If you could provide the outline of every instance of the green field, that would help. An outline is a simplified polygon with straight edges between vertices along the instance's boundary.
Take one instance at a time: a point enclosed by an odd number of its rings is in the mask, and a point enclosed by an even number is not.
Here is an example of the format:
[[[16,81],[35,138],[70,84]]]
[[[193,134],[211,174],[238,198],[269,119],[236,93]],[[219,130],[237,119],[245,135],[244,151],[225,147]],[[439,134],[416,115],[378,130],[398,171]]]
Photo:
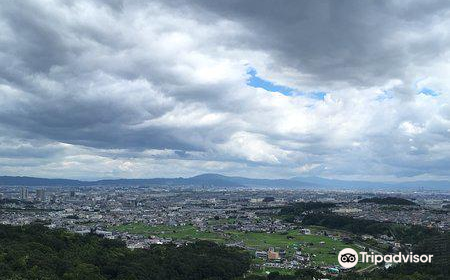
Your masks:
[[[179,226],[167,226],[163,225],[153,226],[137,223],[111,227],[108,229],[123,232],[127,232],[135,234],[154,235],[160,237],[171,238],[175,240],[208,240],[221,243],[243,242],[251,251],[258,250],[267,250],[270,246],[280,250],[286,250],[288,255],[292,255],[297,249],[312,256],[313,263],[317,265],[337,265],[337,255],[340,250],[344,248],[351,247],[357,249],[354,245],[345,244],[339,240],[335,240],[331,237],[313,234],[309,235],[300,234],[295,230],[285,233],[244,232],[236,231],[227,231],[223,233],[206,231],[199,231],[196,227],[191,225]],[[324,245],[319,243],[324,241]]]

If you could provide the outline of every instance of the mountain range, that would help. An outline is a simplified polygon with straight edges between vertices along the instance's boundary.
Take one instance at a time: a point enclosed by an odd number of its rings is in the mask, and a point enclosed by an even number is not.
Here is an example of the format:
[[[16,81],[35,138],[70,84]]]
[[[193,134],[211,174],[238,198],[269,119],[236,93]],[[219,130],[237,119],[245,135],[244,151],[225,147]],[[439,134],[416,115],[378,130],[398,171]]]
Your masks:
[[[398,183],[392,182],[351,181],[331,179],[316,177],[296,177],[288,179],[259,179],[242,177],[228,176],[217,174],[203,174],[197,176],[185,178],[181,177],[175,178],[126,179],[114,179],[91,181],[86,181],[66,179],[54,179],[18,176],[0,176],[0,186],[63,186],[71,187],[94,186],[109,186],[113,185],[136,186],[194,186],[235,187],[240,188],[244,187],[267,188],[291,188],[312,189],[316,188],[325,189],[349,189],[372,190],[450,190],[450,181],[422,181],[402,182]]]

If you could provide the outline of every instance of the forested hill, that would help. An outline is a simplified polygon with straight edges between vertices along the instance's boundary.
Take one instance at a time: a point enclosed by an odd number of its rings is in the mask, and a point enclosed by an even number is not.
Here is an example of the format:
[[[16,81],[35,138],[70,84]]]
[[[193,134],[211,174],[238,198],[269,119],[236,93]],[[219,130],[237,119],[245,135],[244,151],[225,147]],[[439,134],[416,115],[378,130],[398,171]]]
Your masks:
[[[19,227],[0,225],[0,279],[20,279],[73,280],[105,280],[109,279],[126,280],[145,280],[149,279],[163,280],[232,279],[243,275],[250,267],[250,257],[247,252],[203,241],[179,247],[173,245],[156,245],[147,250],[140,249],[130,250],[120,241],[103,239],[94,235],[83,236],[67,232],[63,230],[51,230],[41,225],[32,225]]]
[[[93,186],[113,186],[117,185],[126,186],[149,186],[153,185],[164,186],[197,186],[234,187],[271,187],[294,188],[302,188],[316,186],[316,184],[300,182],[301,181],[282,179],[255,179],[240,177],[231,177],[218,174],[204,174],[196,176],[185,178],[180,177],[176,178],[160,178],[138,179],[113,179],[92,181],[88,181],[61,179],[55,179],[27,177],[0,176],[0,185],[11,186],[63,186],[70,187]]]

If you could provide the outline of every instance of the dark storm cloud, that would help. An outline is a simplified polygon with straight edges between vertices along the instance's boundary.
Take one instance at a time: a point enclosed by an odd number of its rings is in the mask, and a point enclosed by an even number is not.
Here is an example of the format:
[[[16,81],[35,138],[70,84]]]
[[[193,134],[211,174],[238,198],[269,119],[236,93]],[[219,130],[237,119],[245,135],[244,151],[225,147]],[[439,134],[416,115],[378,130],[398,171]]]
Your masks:
[[[57,31],[57,22],[48,21],[48,15],[43,13],[38,9],[33,9],[26,5],[13,5],[5,5],[2,14],[3,20],[8,23],[9,28],[13,31],[14,37],[6,44],[2,43],[2,49],[20,59],[20,63],[26,63],[27,67],[30,71],[43,72],[47,72],[51,66],[65,63],[67,54],[66,49]]]
[[[449,36],[428,37],[426,33],[429,29],[429,24],[447,16],[450,8],[449,1],[356,1],[352,0],[334,1],[285,1],[276,4],[269,0],[261,0],[247,1],[231,0],[229,1],[196,1],[198,9],[213,12],[209,17],[220,16],[240,22],[253,31],[253,36],[245,42],[253,48],[269,50],[285,64],[293,67],[305,73],[313,74],[318,81],[339,81],[354,84],[358,86],[370,86],[382,82],[387,79],[404,78],[404,70],[413,59],[415,63],[427,63],[429,59],[433,58],[448,50]],[[420,40],[409,41],[408,37],[411,32],[424,32]],[[178,1],[177,4],[184,3],[188,6],[191,2]]]
[[[207,87],[193,83],[186,85],[186,78],[170,69],[177,66],[176,58],[160,59],[158,50],[151,46],[146,47],[139,37],[139,33],[128,32],[127,22],[133,19],[133,11],[126,13],[121,11],[122,4],[118,2],[113,5],[113,9],[106,9],[99,3],[88,8],[99,8],[97,12],[112,21],[122,21],[113,27],[99,26],[89,21],[77,20],[78,15],[72,15],[75,19],[65,18],[65,14],[58,14],[58,12],[77,12],[74,3],[58,5],[59,10],[41,6],[36,2],[29,1],[19,4],[11,3],[2,9],[4,28],[9,31],[9,36],[1,44],[4,63],[11,66],[2,70],[2,78],[5,83],[19,92],[20,98],[12,99],[0,113],[0,122],[8,126],[40,136],[63,142],[101,148],[163,149],[204,150],[203,142],[207,137],[211,141],[222,141],[222,135],[208,135],[216,130],[210,126],[190,128],[182,125],[175,130],[162,124],[147,125],[136,129],[140,124],[154,120],[176,111],[183,100],[201,100],[205,103],[220,98],[222,84],[212,84]],[[167,24],[161,27],[167,32],[176,31],[176,27]],[[173,101],[170,95],[175,95],[179,101]],[[154,41],[150,33],[148,40]],[[227,131],[225,124],[221,131]],[[161,35],[156,31],[155,36]]]

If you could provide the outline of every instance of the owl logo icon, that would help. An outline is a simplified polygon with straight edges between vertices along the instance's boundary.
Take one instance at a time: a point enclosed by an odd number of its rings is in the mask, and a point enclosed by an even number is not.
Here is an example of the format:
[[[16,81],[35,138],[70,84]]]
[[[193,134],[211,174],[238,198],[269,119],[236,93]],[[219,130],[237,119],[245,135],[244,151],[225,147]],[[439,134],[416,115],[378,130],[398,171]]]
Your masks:
[[[341,250],[338,255],[338,260],[340,265],[345,268],[351,268],[355,266],[358,262],[358,254],[354,249],[348,248],[344,248],[346,249]]]

